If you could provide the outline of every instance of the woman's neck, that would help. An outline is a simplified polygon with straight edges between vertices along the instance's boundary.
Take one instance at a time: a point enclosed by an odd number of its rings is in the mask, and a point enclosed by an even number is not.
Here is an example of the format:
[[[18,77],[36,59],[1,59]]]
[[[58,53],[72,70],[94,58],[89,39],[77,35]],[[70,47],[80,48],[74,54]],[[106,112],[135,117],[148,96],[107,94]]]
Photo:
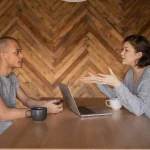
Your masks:
[[[135,74],[139,74],[144,72],[147,67],[141,68],[140,68],[136,66],[132,68],[134,69],[133,70]]]
[[[134,73],[133,76],[133,83],[137,83],[135,82],[140,79],[141,76],[147,67],[142,68],[134,67],[133,68]]]

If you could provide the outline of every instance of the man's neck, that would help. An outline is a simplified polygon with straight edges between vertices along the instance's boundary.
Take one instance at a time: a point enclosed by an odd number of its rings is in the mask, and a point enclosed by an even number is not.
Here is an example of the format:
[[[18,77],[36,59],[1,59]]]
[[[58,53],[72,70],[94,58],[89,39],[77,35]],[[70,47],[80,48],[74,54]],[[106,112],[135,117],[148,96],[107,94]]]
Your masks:
[[[1,75],[5,77],[9,77],[8,76],[12,71],[13,73],[13,69],[9,68],[4,65],[0,64],[0,75]]]

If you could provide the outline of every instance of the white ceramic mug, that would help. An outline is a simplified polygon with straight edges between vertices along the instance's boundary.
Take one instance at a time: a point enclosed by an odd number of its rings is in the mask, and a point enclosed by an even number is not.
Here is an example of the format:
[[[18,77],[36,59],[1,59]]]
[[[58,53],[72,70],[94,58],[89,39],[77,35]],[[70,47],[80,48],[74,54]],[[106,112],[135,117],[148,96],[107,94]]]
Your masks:
[[[121,102],[117,99],[119,98],[112,98],[108,100],[104,103],[109,107],[110,107],[115,110],[117,110],[121,108],[122,106]]]

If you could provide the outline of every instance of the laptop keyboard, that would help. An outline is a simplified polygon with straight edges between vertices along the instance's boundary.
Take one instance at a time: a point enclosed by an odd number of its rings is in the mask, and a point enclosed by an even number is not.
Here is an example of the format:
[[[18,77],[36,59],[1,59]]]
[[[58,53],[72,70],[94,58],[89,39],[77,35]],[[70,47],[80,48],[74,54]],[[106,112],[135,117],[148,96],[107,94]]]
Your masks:
[[[95,114],[95,112],[85,107],[78,107],[79,111],[81,114],[81,115],[84,114]]]

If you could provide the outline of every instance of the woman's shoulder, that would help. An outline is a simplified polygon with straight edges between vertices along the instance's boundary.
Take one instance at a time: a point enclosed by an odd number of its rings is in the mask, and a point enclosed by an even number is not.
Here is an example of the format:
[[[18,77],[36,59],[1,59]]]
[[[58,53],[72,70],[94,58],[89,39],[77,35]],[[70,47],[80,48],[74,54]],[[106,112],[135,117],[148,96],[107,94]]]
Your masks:
[[[143,73],[143,76],[147,76],[150,77],[150,66],[148,66]],[[127,71],[126,75],[133,75],[133,71],[134,72],[132,68],[131,68]]]
[[[127,71],[126,75],[130,75],[133,74],[133,69],[131,68]]]
[[[150,72],[150,67],[149,65],[146,69],[147,72]]]
[[[143,74],[144,78],[150,78],[150,66],[148,66],[144,72]]]

